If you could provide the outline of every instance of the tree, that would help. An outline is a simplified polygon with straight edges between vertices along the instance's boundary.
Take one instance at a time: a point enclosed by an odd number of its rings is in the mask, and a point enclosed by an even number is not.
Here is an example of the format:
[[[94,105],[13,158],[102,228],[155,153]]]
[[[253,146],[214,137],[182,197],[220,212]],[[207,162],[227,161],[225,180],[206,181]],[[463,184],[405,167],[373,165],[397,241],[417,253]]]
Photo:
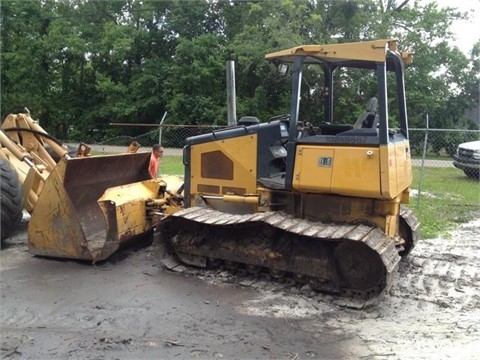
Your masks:
[[[337,1],[295,0],[261,1],[256,0],[186,1],[129,0],[114,1],[63,0],[1,2],[1,113],[16,105],[28,106],[51,134],[64,137],[73,124],[77,140],[89,140],[93,128],[110,134],[127,133],[133,135],[144,132],[144,128],[111,128],[109,122],[158,123],[164,112],[168,110],[168,123],[189,124],[226,124],[225,64],[228,59],[236,62],[237,115],[253,115],[264,121],[272,116],[289,112],[290,79],[279,75],[273,65],[265,61],[265,54],[303,44],[337,43],[385,38],[398,38],[402,50],[414,51],[415,60],[406,73],[408,108],[411,126],[423,126],[425,115],[429,112],[434,127],[463,127],[471,125],[465,121],[464,112],[478,103],[479,43],[474,47],[469,58],[451,44],[451,22],[467,16],[451,8],[440,8],[434,1],[424,6],[413,0],[351,0]],[[339,121],[353,119],[364,107],[373,90],[371,79],[353,71],[343,71],[336,74],[336,81],[342,85],[336,95],[345,110],[334,113]],[[302,101],[309,109],[304,115],[309,121],[321,118],[322,75],[315,71],[305,71]]]
[[[37,2],[12,1],[1,3],[1,99],[1,111],[3,115],[12,108],[20,106],[35,110],[37,114],[44,114],[49,105],[44,95],[45,85],[50,83],[54,75],[50,70],[48,58],[48,54],[45,50],[44,45],[50,23],[49,19],[45,15],[51,6],[51,2],[46,2],[44,6]]]
[[[188,124],[226,124],[226,115],[225,66],[225,55],[223,38],[215,34],[206,34],[190,40],[183,38],[179,40],[172,63],[167,69],[168,77],[164,83],[165,88],[164,95],[169,104],[168,109],[176,124],[186,120]]]

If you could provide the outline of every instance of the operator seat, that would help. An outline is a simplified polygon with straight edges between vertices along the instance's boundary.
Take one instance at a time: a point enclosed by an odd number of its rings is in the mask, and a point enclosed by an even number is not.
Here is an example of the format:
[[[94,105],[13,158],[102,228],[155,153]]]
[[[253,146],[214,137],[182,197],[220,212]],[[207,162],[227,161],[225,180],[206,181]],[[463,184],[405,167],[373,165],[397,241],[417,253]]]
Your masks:
[[[376,128],[378,121],[377,109],[378,99],[375,97],[373,97],[368,100],[366,107],[366,110],[357,120],[353,126],[353,129],[368,128]]]

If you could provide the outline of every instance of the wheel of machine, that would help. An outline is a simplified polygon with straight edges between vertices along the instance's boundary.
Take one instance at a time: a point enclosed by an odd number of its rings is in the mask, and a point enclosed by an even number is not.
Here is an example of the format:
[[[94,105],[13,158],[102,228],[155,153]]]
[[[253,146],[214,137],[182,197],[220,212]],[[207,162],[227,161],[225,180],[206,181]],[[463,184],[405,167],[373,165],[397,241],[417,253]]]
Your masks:
[[[9,162],[0,158],[1,180],[1,241],[11,236],[18,227],[22,218],[23,202],[22,188],[17,174],[11,166]]]
[[[226,268],[230,270],[234,270],[238,268],[239,267],[239,263],[237,262],[232,261],[228,260],[226,260],[225,263],[224,262]]]
[[[245,267],[247,272],[251,274],[258,274],[263,269],[260,266],[256,265],[247,264]]]
[[[379,285],[384,277],[384,266],[378,254],[364,244],[352,241],[347,241],[340,244],[335,250],[334,257],[338,273],[344,286],[351,289],[360,290],[367,290],[375,286]]]
[[[211,269],[215,269],[221,266],[222,262],[222,260],[213,258],[208,258],[207,261],[207,267]]]
[[[303,274],[299,274],[293,273],[295,274],[292,274],[293,279],[298,283],[303,285],[308,283],[309,281],[309,280],[308,276],[302,275]]]
[[[285,272],[281,270],[271,269],[269,269],[269,272],[272,277],[276,279],[278,279],[282,278],[285,274]]]

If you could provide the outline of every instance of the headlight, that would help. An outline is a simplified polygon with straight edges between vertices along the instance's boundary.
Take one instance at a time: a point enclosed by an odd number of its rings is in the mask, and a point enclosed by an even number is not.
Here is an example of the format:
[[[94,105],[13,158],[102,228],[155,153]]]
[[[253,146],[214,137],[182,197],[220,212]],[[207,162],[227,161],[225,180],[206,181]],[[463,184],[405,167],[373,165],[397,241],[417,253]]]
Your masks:
[[[480,160],[480,150],[475,150],[473,153],[473,159]]]

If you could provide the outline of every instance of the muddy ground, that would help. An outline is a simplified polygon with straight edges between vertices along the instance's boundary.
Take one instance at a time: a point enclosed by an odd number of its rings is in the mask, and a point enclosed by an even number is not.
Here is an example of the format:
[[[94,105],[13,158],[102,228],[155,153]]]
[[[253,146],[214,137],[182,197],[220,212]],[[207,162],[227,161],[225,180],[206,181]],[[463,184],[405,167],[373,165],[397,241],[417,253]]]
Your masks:
[[[399,274],[391,291],[375,306],[360,310],[341,307],[337,298],[321,295],[284,283],[269,283],[266,279],[236,278],[225,272],[207,272],[197,276],[167,272],[160,267],[154,246],[125,249],[103,264],[94,266],[73,261],[63,261],[34,257],[27,252],[25,225],[18,234],[7,241],[7,247],[0,252],[1,318],[1,358],[7,359],[296,359],[480,359],[480,291],[480,220],[461,226],[445,238],[420,241],[408,259],[401,263]]]

